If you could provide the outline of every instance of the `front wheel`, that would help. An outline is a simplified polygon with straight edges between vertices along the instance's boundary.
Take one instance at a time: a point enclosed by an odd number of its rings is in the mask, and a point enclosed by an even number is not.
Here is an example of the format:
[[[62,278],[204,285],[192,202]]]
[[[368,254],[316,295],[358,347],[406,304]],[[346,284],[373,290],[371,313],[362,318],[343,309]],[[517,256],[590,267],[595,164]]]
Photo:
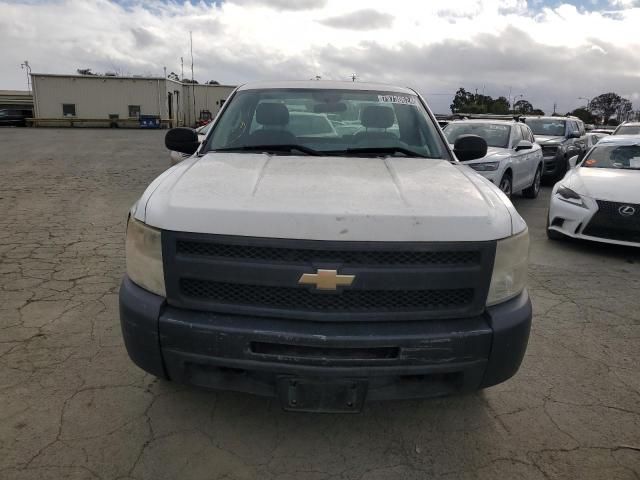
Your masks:
[[[534,199],[538,196],[540,189],[542,173],[542,168],[543,167],[539,166],[536,171],[534,179],[532,185],[527,188],[523,190],[523,196],[527,198]]]
[[[512,179],[511,175],[509,172],[505,173],[500,181],[499,186],[500,190],[509,198],[511,198],[512,194]]]

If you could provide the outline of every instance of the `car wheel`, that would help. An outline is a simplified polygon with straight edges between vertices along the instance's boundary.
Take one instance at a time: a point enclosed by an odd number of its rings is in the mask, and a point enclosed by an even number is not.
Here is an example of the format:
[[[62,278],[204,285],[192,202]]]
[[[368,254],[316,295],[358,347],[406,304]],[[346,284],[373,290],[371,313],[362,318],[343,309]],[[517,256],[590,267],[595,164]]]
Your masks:
[[[541,167],[538,167],[535,174],[533,182],[531,186],[523,190],[523,195],[527,198],[534,199],[538,196],[540,189],[542,173]]]
[[[499,186],[500,190],[508,197],[511,198],[512,192],[512,179],[511,175],[509,172],[505,173],[500,181]]]
[[[549,226],[550,226],[549,221],[549,211],[547,211],[546,227],[546,231],[548,239],[553,240],[562,240],[565,236],[559,232],[550,229]]]

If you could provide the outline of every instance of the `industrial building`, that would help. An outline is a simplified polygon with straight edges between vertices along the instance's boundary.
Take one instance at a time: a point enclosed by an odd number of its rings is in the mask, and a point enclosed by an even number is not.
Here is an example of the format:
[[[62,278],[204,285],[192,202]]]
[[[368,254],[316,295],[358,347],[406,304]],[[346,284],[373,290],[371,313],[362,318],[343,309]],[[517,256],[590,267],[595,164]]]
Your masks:
[[[102,75],[67,75],[32,73],[34,117],[33,126],[137,127],[141,125],[141,121],[152,117],[156,127],[195,126],[199,120],[216,115],[226,99],[233,90],[235,86],[185,83],[166,78],[137,76],[130,77]]]
[[[0,109],[24,109],[29,110],[33,108],[33,99],[31,93],[32,92],[19,90],[0,90]]]

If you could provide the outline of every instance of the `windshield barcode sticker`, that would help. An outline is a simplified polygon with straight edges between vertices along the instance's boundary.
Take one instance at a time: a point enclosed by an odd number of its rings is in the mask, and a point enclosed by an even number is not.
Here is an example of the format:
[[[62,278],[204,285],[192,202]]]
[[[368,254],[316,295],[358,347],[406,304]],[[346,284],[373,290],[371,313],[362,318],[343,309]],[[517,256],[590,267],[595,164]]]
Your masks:
[[[417,101],[416,97],[409,96],[389,95],[378,95],[378,101],[381,103],[390,103],[410,105],[416,105]]]

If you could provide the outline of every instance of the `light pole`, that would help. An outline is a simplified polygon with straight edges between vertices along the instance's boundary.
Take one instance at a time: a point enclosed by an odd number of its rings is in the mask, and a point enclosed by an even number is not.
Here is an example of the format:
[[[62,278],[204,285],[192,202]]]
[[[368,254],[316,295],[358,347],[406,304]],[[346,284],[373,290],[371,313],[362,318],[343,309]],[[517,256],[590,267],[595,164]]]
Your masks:
[[[26,70],[27,75],[27,79],[28,91],[31,92],[31,81],[30,77],[31,73],[31,68],[27,59],[21,65],[21,69]]]
[[[590,112],[591,108],[590,109],[591,103],[591,99],[586,97],[578,97],[578,99],[586,100],[587,102],[586,110]]]

